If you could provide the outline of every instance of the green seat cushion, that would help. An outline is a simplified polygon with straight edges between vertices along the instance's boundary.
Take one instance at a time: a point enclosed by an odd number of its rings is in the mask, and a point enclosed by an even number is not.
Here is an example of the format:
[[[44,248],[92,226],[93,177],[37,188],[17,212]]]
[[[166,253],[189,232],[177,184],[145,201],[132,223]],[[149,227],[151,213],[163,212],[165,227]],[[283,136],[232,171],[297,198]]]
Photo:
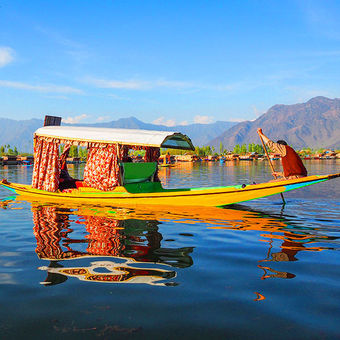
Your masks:
[[[130,163],[121,163],[121,164],[123,168],[123,175],[124,177],[123,182],[124,184],[133,183],[137,183],[146,181],[150,180],[153,175],[155,174],[157,168],[157,164],[158,163],[154,162],[134,163],[128,162]]]

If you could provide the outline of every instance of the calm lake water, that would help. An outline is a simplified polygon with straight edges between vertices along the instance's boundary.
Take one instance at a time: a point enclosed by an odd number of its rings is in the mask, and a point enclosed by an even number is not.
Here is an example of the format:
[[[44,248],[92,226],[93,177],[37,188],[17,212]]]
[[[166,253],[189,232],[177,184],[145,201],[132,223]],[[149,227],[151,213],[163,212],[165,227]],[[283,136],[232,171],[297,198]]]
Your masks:
[[[0,189],[0,339],[34,338],[39,339],[204,339],[334,339],[340,337],[340,178],[284,194],[287,204],[283,209],[279,195],[231,206],[224,209],[126,209],[111,207],[53,205],[22,201],[4,189]],[[214,186],[268,181],[271,177],[267,162],[241,162],[221,165],[217,163],[185,164],[160,170],[160,178],[166,187],[185,187]],[[14,182],[31,183],[32,167],[10,166],[0,168],[0,176]],[[340,160],[319,161],[305,161],[310,174],[340,173]],[[70,166],[70,174],[81,177],[82,166]]]

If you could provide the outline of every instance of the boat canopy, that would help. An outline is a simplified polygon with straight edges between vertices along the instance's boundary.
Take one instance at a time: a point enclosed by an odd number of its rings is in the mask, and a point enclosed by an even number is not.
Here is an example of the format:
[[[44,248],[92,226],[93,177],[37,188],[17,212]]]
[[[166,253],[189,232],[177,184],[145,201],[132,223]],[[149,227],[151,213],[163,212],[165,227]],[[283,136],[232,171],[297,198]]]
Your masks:
[[[176,132],[132,129],[104,128],[92,127],[57,126],[56,126],[46,126],[38,129],[34,132],[36,137],[43,137],[61,142],[71,142],[75,145],[83,145],[87,143],[114,144],[150,147],[156,147],[189,150],[194,150],[194,147],[189,137],[181,133]]]

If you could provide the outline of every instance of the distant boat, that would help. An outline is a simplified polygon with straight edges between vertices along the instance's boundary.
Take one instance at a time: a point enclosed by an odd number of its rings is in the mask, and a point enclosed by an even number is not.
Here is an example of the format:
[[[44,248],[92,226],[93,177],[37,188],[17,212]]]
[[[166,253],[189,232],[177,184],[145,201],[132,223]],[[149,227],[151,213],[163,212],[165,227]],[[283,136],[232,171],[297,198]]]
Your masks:
[[[239,156],[239,160],[249,161],[253,161],[253,158],[249,156]]]
[[[177,165],[172,163],[170,164],[159,164],[158,167],[176,167]]]

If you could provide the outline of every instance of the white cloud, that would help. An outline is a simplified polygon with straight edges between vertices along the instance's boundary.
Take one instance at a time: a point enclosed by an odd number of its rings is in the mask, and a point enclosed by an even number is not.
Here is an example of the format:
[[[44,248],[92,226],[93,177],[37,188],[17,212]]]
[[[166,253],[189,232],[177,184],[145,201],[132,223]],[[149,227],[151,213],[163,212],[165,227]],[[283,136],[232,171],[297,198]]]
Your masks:
[[[241,122],[247,121],[246,119],[240,118],[228,118],[227,121],[232,122],[240,123]],[[249,121],[253,121],[257,119],[256,118],[252,120]]]
[[[153,121],[152,123],[156,125],[164,125],[169,127],[174,126],[176,125],[176,121],[172,119],[166,120],[163,115],[162,117],[160,117]]]
[[[152,83],[150,81],[151,86],[154,87],[160,87],[175,88],[180,89],[187,88],[191,88],[195,87],[195,84],[189,82],[179,81],[178,81],[159,80],[156,81]]]
[[[128,90],[144,90],[158,88],[172,88],[179,89],[188,88],[192,88],[197,87],[192,83],[180,81],[169,81],[164,79],[151,81],[137,80],[132,79],[124,81],[118,80],[111,80],[88,77],[83,80],[89,84],[99,88],[127,89]]]
[[[96,121],[100,122],[107,121],[111,118],[108,116],[101,116],[97,118]]]
[[[230,93],[243,91],[260,87],[271,81],[269,80],[265,83],[262,81],[253,81],[245,80],[232,83],[218,84],[197,83],[188,81],[175,81],[163,79],[148,80],[134,79],[126,80],[106,79],[91,77],[86,77],[81,80],[87,84],[97,88],[101,88],[123,90],[130,90],[139,91],[166,88],[164,89],[180,90],[184,94],[196,93],[202,91],[225,92]],[[115,95],[111,96],[115,98]],[[116,99],[122,99],[121,97]]]
[[[249,121],[253,121],[255,120],[265,113],[264,111],[261,112],[254,104],[252,107],[255,118],[254,118],[251,120]],[[233,121],[237,121],[240,122],[245,120],[243,119],[236,119]]]
[[[3,67],[10,63],[14,60],[14,52],[11,48],[7,47],[0,47],[0,67]]]
[[[49,93],[57,93],[82,94],[83,92],[82,90],[68,86],[60,86],[51,84],[41,85],[32,85],[27,83],[19,82],[12,81],[0,80],[0,87],[14,88],[16,89],[33,91]]]
[[[213,117],[209,116],[205,116],[197,115],[194,117],[194,123],[199,124],[208,124],[213,122]]]
[[[76,124],[85,119],[89,117],[87,114],[82,114],[82,115],[71,117],[67,117],[65,120],[63,117],[62,122],[70,124]]]
[[[150,80],[132,79],[128,80],[100,79],[102,78],[87,77],[82,79],[83,82],[94,87],[99,88],[122,90],[142,91],[156,89],[165,89],[180,90],[182,94],[196,93],[202,91],[222,92],[229,93],[237,93],[252,90],[261,87],[271,85],[275,82],[284,79],[289,79],[297,75],[291,72],[289,74],[287,70],[276,75],[270,74],[270,76],[264,77],[260,80],[241,80],[237,82],[229,83],[212,84],[186,81],[171,81],[163,79]],[[117,95],[112,95],[110,96],[114,97]],[[122,99],[121,97],[116,99]]]
[[[86,77],[85,82],[95,86],[99,88],[104,88],[125,89],[139,90],[143,89],[148,88],[148,83],[143,81],[134,80],[122,81],[114,80],[110,80],[94,78],[87,78]]]
[[[175,119],[166,119],[164,118],[166,117],[162,116],[152,121],[153,124],[158,125],[163,125],[168,127],[177,126],[184,126],[189,125],[189,122],[186,120],[177,123]],[[207,116],[199,116],[199,115],[194,117],[194,123],[203,124],[208,124],[212,122],[213,122],[213,117]]]
[[[187,122],[189,121],[183,121],[181,122],[177,125],[184,126],[190,124]]]

